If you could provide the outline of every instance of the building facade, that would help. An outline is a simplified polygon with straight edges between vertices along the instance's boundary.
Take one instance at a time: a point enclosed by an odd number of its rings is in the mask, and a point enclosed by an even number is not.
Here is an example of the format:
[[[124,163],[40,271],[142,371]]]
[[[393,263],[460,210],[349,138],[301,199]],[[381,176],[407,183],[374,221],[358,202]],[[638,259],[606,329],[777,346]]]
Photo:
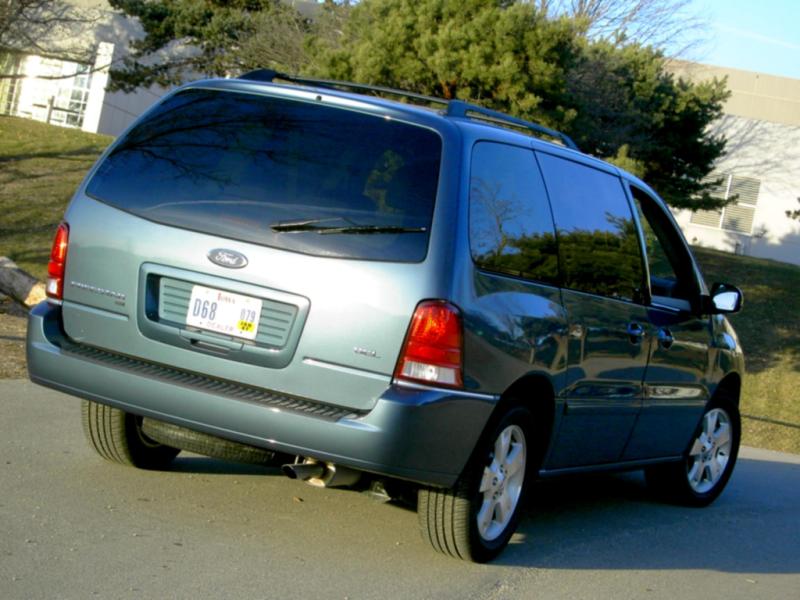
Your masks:
[[[32,54],[7,54],[0,57],[0,73],[16,77],[0,79],[0,114],[24,117],[62,126],[76,128],[89,132],[117,136],[137,117],[162,96],[167,91],[156,87],[138,90],[132,94],[106,91],[110,66],[124,57],[131,40],[142,33],[137,23],[113,11],[104,0],[73,0],[79,7],[92,9],[97,16],[92,26],[81,33],[80,43],[93,50],[93,60],[83,63]]]
[[[709,179],[715,183],[715,194],[723,199],[735,198],[734,202],[719,211],[678,211],[676,217],[688,240],[693,244],[746,255],[800,264],[800,221],[788,218],[785,212],[800,209],[800,80],[758,73],[691,63],[678,63],[674,69],[676,74],[698,81],[726,77],[731,95],[724,108],[725,114],[714,126],[714,132],[724,134],[728,141],[726,155],[718,161]]]

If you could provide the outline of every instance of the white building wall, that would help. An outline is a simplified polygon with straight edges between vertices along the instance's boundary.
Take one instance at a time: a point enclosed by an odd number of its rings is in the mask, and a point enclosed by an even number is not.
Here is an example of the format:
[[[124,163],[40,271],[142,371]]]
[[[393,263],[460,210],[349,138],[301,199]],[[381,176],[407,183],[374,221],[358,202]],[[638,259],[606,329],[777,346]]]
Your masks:
[[[132,93],[128,94],[120,92],[106,92],[103,99],[103,110],[97,129],[98,133],[114,136],[119,136],[133,121],[161,98],[168,90],[155,86],[147,89],[139,89]]]
[[[94,64],[88,65],[31,55],[23,56],[19,72],[26,76],[19,80],[13,93],[13,114],[54,124],[81,128],[85,131],[117,136],[127,128],[131,122],[161,98],[168,91],[158,87],[137,90],[129,94],[105,91],[109,81],[109,71],[113,64],[125,58],[132,40],[142,35],[141,26],[119,13],[113,12],[104,0],[70,0],[81,7],[95,10],[96,20],[91,28],[82,31],[80,41],[70,40],[96,49]],[[90,71],[73,77],[63,77],[83,70]],[[83,114],[75,114],[76,109]]]
[[[88,132],[98,132],[98,127],[104,106],[105,89],[108,83],[109,69],[114,53],[114,44],[106,42],[99,42],[90,82],[89,94],[83,120],[82,129]]]
[[[760,180],[760,186],[751,233],[744,234],[716,227],[693,224],[691,211],[680,211],[675,215],[687,239],[694,244],[742,254],[800,264],[800,221],[789,219],[785,211],[800,209],[800,126],[727,115],[716,124],[715,133],[723,133],[728,140],[727,155],[715,166],[715,172]]]
[[[678,75],[696,81],[725,77],[731,94],[724,107],[726,115],[715,124],[715,132],[724,134],[728,140],[727,153],[715,166],[715,173],[732,174],[734,178],[753,178],[761,183],[751,231],[745,234],[692,223],[692,213],[683,210],[676,215],[688,240],[696,244],[749,255],[800,264],[800,221],[786,218],[786,211],[798,210],[800,193],[800,80],[704,64],[673,61],[669,68]]]

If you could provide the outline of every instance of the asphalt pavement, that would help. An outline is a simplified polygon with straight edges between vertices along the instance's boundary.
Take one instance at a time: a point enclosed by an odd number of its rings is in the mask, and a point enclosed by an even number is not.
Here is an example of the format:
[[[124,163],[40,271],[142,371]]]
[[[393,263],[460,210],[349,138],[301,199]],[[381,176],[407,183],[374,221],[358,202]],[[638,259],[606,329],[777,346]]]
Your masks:
[[[662,504],[649,497],[640,473],[538,483],[518,532],[499,560],[489,565],[468,564],[436,554],[419,537],[415,512],[401,506],[377,502],[365,494],[344,490],[320,490],[286,478],[274,470],[181,454],[170,471],[148,472],[106,463],[90,451],[81,432],[78,400],[20,380],[0,381],[0,595],[1,599],[70,598],[327,598],[340,599],[439,598],[702,599],[800,599],[800,456],[744,448],[728,489],[709,509],[689,509]]]

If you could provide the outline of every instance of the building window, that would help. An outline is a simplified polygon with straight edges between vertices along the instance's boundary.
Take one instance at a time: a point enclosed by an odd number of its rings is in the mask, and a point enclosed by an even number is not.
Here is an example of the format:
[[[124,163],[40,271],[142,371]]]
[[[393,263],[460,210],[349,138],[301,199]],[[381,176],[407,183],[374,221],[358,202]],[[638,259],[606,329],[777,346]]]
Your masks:
[[[752,233],[753,222],[760,188],[760,181],[754,178],[737,176],[732,174],[723,174],[715,173],[707,176],[706,181],[718,182],[710,192],[713,197],[725,200],[736,197],[734,202],[719,210],[699,210],[693,213],[690,222],[694,224],[716,228],[748,235]]]
[[[6,53],[0,55],[0,74],[10,76],[6,78],[0,79],[0,114],[9,115],[16,114],[19,92],[19,85],[20,79],[13,76],[20,75],[22,58],[20,54]]]
[[[90,65],[33,55],[15,54],[0,55],[0,74],[21,76],[0,79],[0,113],[29,118],[63,126],[78,128],[82,127],[90,91],[92,74]]]

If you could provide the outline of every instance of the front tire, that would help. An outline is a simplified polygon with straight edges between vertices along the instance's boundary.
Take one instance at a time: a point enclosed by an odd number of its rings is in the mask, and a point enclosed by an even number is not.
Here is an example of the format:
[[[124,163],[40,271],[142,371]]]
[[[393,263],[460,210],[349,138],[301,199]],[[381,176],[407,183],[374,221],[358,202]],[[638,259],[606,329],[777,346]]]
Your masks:
[[[532,465],[536,462],[530,433],[533,429],[531,413],[527,408],[517,406],[508,410],[485,438],[464,474],[453,489],[421,488],[418,494],[418,518],[422,536],[439,552],[461,559],[482,562],[492,560],[505,548],[519,523],[533,471]]]
[[[142,418],[112,407],[84,400],[81,409],[83,430],[90,447],[103,458],[111,462],[146,469],[164,469],[176,456],[181,450],[156,442],[142,432]]]
[[[740,414],[737,405],[731,398],[723,397],[708,405],[682,462],[650,467],[645,472],[648,485],[658,494],[668,500],[688,506],[703,507],[709,505],[721,494],[728,482],[733,471],[738,455],[741,432]]]

